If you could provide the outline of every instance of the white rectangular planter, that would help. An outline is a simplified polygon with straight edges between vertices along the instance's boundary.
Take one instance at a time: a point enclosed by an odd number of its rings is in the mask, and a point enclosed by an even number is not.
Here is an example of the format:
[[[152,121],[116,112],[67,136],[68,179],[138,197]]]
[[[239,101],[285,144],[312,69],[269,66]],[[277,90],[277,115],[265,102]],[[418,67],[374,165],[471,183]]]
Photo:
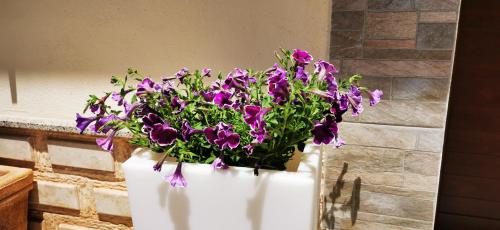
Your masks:
[[[318,224],[321,152],[319,146],[307,145],[298,168],[296,172],[265,170],[259,170],[259,176],[254,176],[253,168],[231,167],[227,170],[213,170],[209,164],[183,164],[182,173],[186,179],[188,184],[186,188],[172,188],[164,178],[174,172],[176,166],[175,162],[164,163],[161,173],[154,172],[153,167],[160,155],[147,150],[136,150],[131,158],[123,164],[123,168],[127,184],[134,228],[138,230],[150,230],[155,229],[170,230],[288,230],[305,230],[316,229]]]

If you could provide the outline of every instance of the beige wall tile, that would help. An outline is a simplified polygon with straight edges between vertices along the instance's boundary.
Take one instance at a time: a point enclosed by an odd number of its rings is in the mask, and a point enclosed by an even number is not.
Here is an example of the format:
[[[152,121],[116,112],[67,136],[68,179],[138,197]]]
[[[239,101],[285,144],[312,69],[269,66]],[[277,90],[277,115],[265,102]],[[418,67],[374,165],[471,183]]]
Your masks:
[[[366,38],[373,39],[387,38],[390,39],[411,39],[415,38],[416,34],[417,24],[417,16],[416,12],[368,12],[366,19]]]
[[[90,169],[108,171],[114,171],[114,159],[110,153],[102,150],[94,143],[82,142],[65,141],[57,140],[48,140],[48,151],[52,164],[59,165]]]
[[[446,78],[450,77],[451,66],[449,61],[418,61],[410,60],[406,61],[392,60],[343,60],[343,73],[355,74],[356,73],[369,76],[388,76],[411,77],[441,77]]]
[[[75,185],[63,183],[59,183],[47,181],[36,181],[36,188],[31,192],[30,197],[30,202],[39,204],[52,206],[73,209],[79,209],[79,201],[77,188]]]
[[[96,209],[98,213],[111,215],[120,216],[130,217],[130,209],[128,201],[128,195],[126,191],[113,190],[111,189],[97,188],[94,189],[95,195]]]
[[[18,160],[33,161],[32,156],[32,149],[28,140],[28,137],[18,136],[4,135],[0,135],[0,157]]]

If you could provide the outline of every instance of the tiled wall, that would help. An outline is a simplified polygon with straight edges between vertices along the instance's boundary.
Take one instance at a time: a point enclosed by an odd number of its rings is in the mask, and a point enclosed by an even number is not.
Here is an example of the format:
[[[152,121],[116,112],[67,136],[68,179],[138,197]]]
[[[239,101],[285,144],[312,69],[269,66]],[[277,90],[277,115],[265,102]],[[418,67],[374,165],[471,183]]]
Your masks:
[[[432,229],[443,138],[443,130],[445,119],[459,4],[459,0],[333,0],[333,6],[330,60],[339,67],[342,75],[362,74],[364,78],[363,83],[371,88],[380,88],[385,92],[384,99],[377,107],[365,108],[365,113],[356,118],[348,118],[349,123],[344,123],[342,134],[348,145],[340,149],[328,148],[324,162],[325,170],[323,229]]]
[[[36,230],[41,229],[52,230],[131,229],[132,223],[130,217],[126,187],[121,169],[121,163],[129,157],[131,150],[125,139],[116,139],[115,144],[115,150],[112,154],[100,150],[95,144],[95,137],[86,135],[85,136],[72,133],[44,131],[40,130],[11,128],[0,128],[0,164],[34,168],[35,188],[30,192],[29,209],[30,229]]]

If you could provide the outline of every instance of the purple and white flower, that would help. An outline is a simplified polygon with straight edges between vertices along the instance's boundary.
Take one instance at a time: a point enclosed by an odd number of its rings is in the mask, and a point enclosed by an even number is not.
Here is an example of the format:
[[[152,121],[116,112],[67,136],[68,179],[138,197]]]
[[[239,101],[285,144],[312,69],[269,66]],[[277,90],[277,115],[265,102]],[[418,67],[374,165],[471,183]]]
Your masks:
[[[292,55],[292,57],[295,61],[298,66],[304,66],[310,63],[313,59],[313,57],[306,51],[298,49],[294,49],[294,51]]]
[[[182,188],[187,186],[187,182],[183,175],[182,174],[182,162],[179,162],[176,167],[175,171],[174,171],[173,175],[166,177],[166,179],[170,184],[173,187],[182,187]]]

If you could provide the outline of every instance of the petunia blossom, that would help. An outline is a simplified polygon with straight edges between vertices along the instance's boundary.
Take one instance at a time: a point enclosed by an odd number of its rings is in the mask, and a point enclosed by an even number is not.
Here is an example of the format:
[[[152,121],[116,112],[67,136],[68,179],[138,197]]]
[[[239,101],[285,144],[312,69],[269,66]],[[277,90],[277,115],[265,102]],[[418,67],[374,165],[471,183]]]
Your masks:
[[[226,90],[233,89],[237,91],[246,91],[246,89],[249,85],[249,83],[253,83],[256,82],[256,79],[247,75],[249,74],[247,70],[243,70],[236,67],[233,71],[228,74],[222,85],[222,88]]]
[[[220,169],[224,170],[229,168],[229,167],[224,161],[224,155],[222,152],[219,157],[218,157],[213,161],[211,165],[213,169]]]
[[[265,121],[260,121],[257,126],[250,131],[250,135],[256,139],[259,144],[263,142],[265,138],[269,137],[265,129],[266,123]]]
[[[147,133],[153,130],[155,124],[160,124],[167,123],[157,115],[153,113],[148,113],[147,115],[142,118],[143,128],[142,126],[142,131]]]
[[[186,180],[182,174],[182,162],[179,162],[176,167],[175,171],[174,171],[173,175],[166,177],[166,179],[170,184],[173,187],[186,187],[187,185],[187,184]]]
[[[181,83],[184,83],[184,78],[188,76],[189,75],[189,71],[188,68],[184,67],[176,73],[175,76]]]
[[[246,154],[248,155],[252,155],[255,148],[255,146],[250,144],[246,145],[243,147],[243,148]]]
[[[244,107],[244,121],[253,129],[262,121],[264,117],[271,109],[272,108],[264,108],[259,106],[253,105],[247,105],[245,106]]]
[[[295,61],[298,66],[304,66],[310,63],[313,59],[313,58],[307,51],[298,49],[294,49],[294,51],[292,55],[292,57]]]
[[[384,94],[383,95],[383,91],[377,89],[373,91],[368,91],[368,92],[370,96],[370,106],[374,106],[374,105],[378,104]]]
[[[313,143],[318,144],[330,144],[334,139],[337,135],[338,131],[338,127],[336,122],[335,121],[332,116],[328,116],[321,122],[315,122],[313,130],[311,131],[313,135]]]
[[[76,125],[77,128],[80,129],[80,133],[83,133],[86,128],[93,122],[97,120],[97,118],[96,116],[86,117],[81,116],[78,112],[76,115],[76,120],[75,120],[77,124]]]
[[[177,114],[183,111],[186,106],[187,106],[188,102],[186,101],[181,100],[178,96],[174,96],[172,99],[171,103],[171,107],[176,110],[172,113]]]
[[[306,71],[305,71],[304,67],[300,66],[297,66],[297,70],[295,74],[295,79],[300,80],[302,81],[304,85],[307,84],[309,76],[308,72]]]
[[[149,132],[149,136],[151,140],[161,146],[165,146],[170,145],[174,143],[177,137],[177,130],[171,127],[166,123],[162,124],[156,124],[154,125],[152,130]]]
[[[214,103],[220,107],[218,108],[221,108],[226,109],[231,107],[234,102],[231,100],[232,94],[232,93],[225,91],[218,91],[220,92],[216,93],[213,99],[213,103]]]
[[[326,76],[327,77],[332,77],[339,72],[338,71],[333,65],[328,62],[322,60],[318,60],[314,65],[315,69],[314,68],[314,73],[318,75],[318,77],[320,80],[324,80]]]
[[[105,138],[97,138],[96,141],[97,145],[101,147],[102,149],[106,151],[111,152],[113,151],[113,139],[118,130],[117,129],[113,129],[109,135]]]
[[[347,96],[349,100],[349,104],[351,105],[352,113],[353,116],[356,116],[363,112],[362,99],[361,90],[360,92],[359,88],[351,84],[349,92],[348,91]]]
[[[97,120],[93,128],[94,133],[95,132],[99,132],[106,133],[114,126],[109,125],[108,123],[115,120],[120,120],[120,118],[114,114],[110,114],[110,115],[103,117]]]
[[[151,78],[147,77],[137,84],[137,88],[136,93],[137,96],[141,96],[161,90],[162,86],[154,82]]]
[[[212,70],[208,68],[204,68],[202,71],[202,77],[211,77],[211,72]]]
[[[223,150],[227,148],[233,149],[237,147],[240,143],[240,135],[232,131],[232,126],[226,124],[222,122],[219,123],[219,124],[214,127],[216,128],[210,127],[208,127],[203,130],[206,139],[209,143],[218,145],[220,150]]]
[[[182,124],[182,128],[181,133],[182,138],[186,141],[188,141],[191,136],[195,134],[203,133],[203,130],[198,130],[191,127],[188,121],[184,121]]]

